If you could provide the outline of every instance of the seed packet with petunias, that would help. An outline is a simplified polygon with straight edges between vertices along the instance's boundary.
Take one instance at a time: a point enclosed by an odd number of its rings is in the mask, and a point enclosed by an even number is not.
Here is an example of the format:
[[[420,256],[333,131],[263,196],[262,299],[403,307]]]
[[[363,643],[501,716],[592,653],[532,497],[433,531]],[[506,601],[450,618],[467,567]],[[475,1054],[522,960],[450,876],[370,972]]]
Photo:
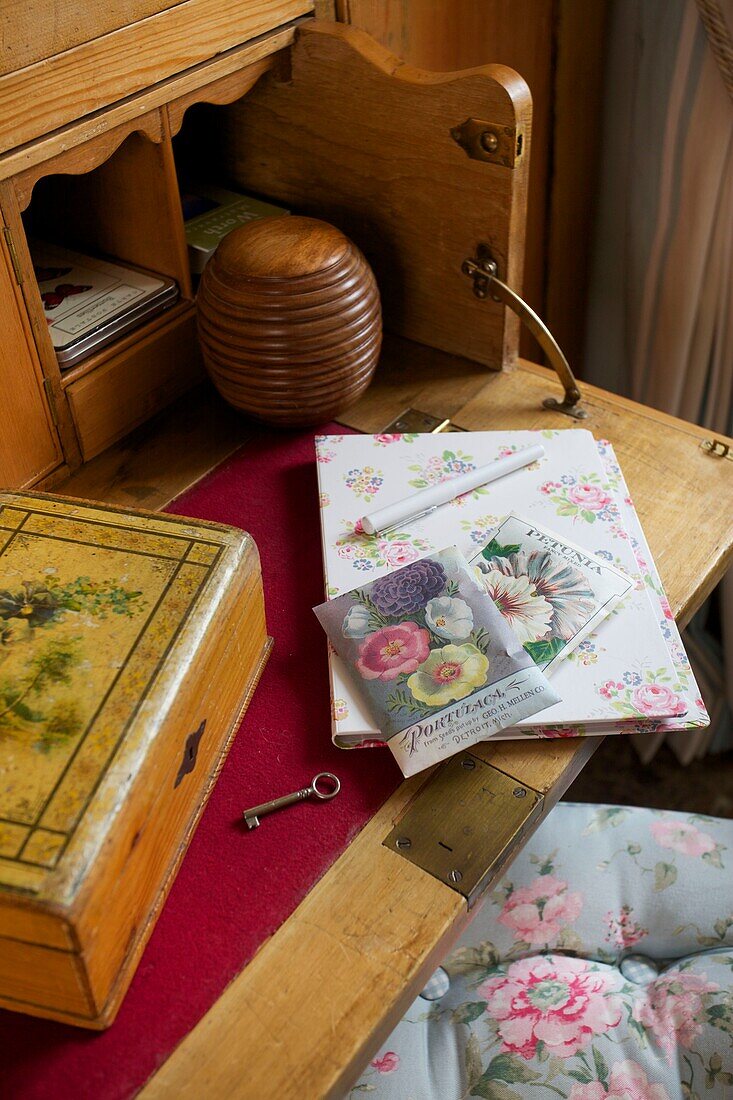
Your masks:
[[[477,572],[453,546],[383,576],[370,583],[316,607],[314,611],[356,685],[405,775],[410,775],[558,702],[559,698],[481,584]]]
[[[633,581],[622,571],[599,556],[585,550],[549,529],[511,513],[489,535],[489,540],[471,562],[478,572],[483,585],[534,661],[547,675],[615,610],[620,610],[621,602],[634,587]]]

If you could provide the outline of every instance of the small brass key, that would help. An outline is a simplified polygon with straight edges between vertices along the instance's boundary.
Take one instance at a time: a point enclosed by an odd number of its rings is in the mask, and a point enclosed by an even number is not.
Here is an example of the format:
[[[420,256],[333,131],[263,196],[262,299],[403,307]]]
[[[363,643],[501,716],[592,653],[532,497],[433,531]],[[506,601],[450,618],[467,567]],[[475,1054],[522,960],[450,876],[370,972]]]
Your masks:
[[[317,774],[311,782],[310,786],[251,808],[243,812],[244,821],[251,830],[260,825],[260,817],[309,798],[314,798],[325,801],[332,799],[339,793],[341,786],[339,779],[333,773],[323,772]],[[321,789],[324,785],[323,781],[329,781],[329,787],[320,790],[318,785],[321,781]]]

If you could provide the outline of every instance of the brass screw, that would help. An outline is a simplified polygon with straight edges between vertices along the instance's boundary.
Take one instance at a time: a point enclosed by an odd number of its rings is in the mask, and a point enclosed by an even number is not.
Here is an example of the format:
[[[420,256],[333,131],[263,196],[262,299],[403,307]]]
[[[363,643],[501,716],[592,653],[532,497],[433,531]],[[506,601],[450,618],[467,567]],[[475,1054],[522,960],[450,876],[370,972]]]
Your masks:
[[[488,130],[482,132],[480,136],[480,144],[485,151],[491,154],[495,153],[497,151],[499,144],[499,140],[495,132]]]
[[[462,760],[461,764],[464,769],[471,770],[475,769],[475,761],[470,757]]]
[[[513,790],[513,796],[516,798],[524,798],[527,793],[526,789],[522,787],[518,787]]]
[[[396,839],[396,844],[397,848],[402,849],[409,849],[411,846],[411,840],[407,837],[401,836]]]
[[[448,879],[453,883],[457,883],[461,881],[463,876],[460,870],[454,869],[448,873]]]

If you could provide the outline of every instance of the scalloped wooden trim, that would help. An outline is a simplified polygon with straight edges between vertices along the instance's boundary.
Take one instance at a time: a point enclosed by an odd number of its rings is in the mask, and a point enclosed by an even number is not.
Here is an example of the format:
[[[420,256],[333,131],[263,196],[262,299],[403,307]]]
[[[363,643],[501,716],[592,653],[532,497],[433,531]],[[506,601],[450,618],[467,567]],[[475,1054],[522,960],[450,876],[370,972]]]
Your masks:
[[[68,126],[45,135],[37,140],[0,156],[0,180],[11,178],[27,169],[110,131],[118,125],[138,118],[148,111],[166,104],[192,90],[204,88],[208,84],[268,57],[270,65],[294,40],[295,26],[291,24],[276,31],[260,36],[209,61],[105,109],[94,113]]]
[[[108,160],[132,133],[139,132],[158,145],[164,140],[165,134],[161,110],[155,110],[122,124],[78,146],[58,154],[17,174],[12,181],[21,211],[25,210],[31,202],[33,188],[41,178],[52,174],[80,175],[93,170]]]
[[[226,75],[199,88],[195,88],[171,102],[167,106],[171,135],[175,136],[180,131],[186,110],[195,104],[204,103],[215,105],[225,105],[233,102],[245,95],[266,71],[273,67],[272,57],[267,57],[249,65],[245,68]]]

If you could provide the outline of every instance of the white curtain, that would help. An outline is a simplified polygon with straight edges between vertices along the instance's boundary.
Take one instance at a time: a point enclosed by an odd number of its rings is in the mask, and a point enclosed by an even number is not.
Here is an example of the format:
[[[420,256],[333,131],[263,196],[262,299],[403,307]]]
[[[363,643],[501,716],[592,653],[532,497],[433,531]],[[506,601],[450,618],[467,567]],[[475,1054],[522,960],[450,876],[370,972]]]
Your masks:
[[[733,25],[732,0],[668,0],[613,0],[610,6],[601,170],[589,301],[585,376],[591,381],[724,434],[733,434],[733,53],[729,32]],[[673,735],[670,742],[681,758],[733,745],[733,577],[727,577],[716,595],[717,605],[704,611],[688,632],[686,642],[714,719],[710,733],[700,739]],[[717,631],[706,629],[710,616],[722,623]]]

